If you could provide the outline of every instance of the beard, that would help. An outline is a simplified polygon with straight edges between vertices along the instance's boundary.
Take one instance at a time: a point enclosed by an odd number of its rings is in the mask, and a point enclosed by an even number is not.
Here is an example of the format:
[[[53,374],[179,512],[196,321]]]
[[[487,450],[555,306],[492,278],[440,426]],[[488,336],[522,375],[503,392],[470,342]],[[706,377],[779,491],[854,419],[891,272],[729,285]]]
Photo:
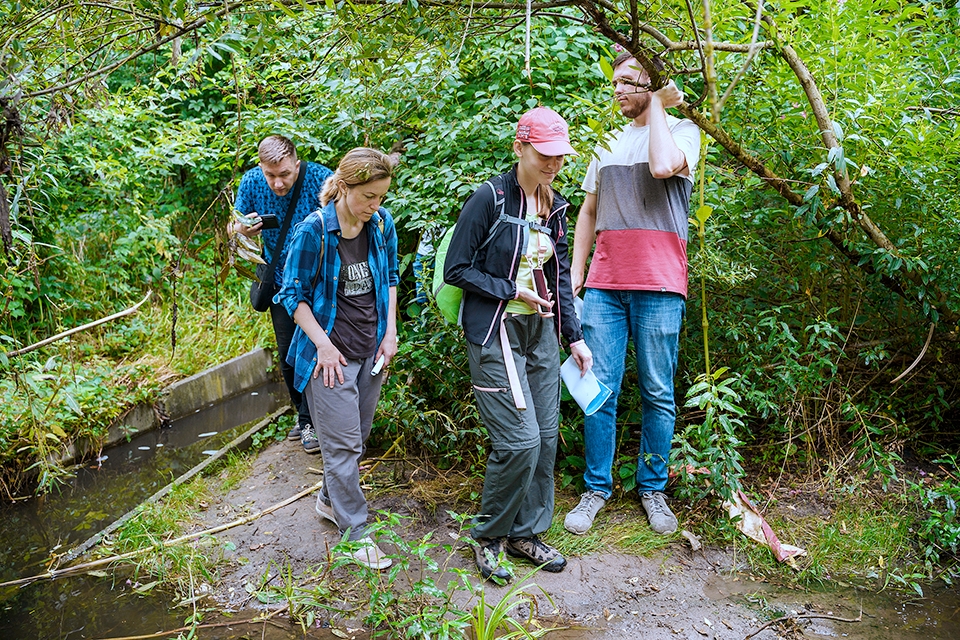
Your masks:
[[[639,99],[631,99],[626,102],[619,103],[621,114],[630,119],[635,119],[644,113],[650,105],[650,98],[648,93],[643,93]]]

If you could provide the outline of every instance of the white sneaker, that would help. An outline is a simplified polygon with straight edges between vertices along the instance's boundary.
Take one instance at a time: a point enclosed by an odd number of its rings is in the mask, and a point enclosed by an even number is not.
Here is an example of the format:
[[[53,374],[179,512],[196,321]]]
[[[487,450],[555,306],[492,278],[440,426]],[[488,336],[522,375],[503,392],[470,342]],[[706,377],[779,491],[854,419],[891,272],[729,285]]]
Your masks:
[[[641,502],[646,513],[652,530],[657,533],[663,535],[668,535],[676,532],[678,525],[677,519],[666,503],[665,494],[657,491],[647,492],[641,494]]]
[[[362,546],[350,555],[357,563],[376,570],[383,570],[389,568],[392,564],[392,560],[379,547],[370,537],[364,537],[352,543]]]
[[[332,507],[325,504],[322,500],[319,494],[318,495],[315,509],[318,515],[332,523],[335,526],[339,527],[334,514]]]
[[[564,522],[564,526],[567,531],[579,535],[587,533],[592,526],[594,520],[597,513],[605,504],[606,500],[603,494],[597,491],[589,490],[582,494],[579,504],[566,515]]]

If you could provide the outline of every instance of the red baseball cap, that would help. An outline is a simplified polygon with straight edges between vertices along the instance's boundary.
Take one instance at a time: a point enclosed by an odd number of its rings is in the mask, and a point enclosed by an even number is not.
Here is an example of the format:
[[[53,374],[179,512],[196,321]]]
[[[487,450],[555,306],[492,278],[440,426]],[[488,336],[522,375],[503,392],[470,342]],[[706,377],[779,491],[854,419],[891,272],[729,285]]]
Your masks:
[[[546,107],[537,107],[524,114],[519,121],[517,127],[516,140],[530,143],[540,153],[547,156],[572,155],[578,155],[570,143],[567,123],[561,116],[551,109]]]

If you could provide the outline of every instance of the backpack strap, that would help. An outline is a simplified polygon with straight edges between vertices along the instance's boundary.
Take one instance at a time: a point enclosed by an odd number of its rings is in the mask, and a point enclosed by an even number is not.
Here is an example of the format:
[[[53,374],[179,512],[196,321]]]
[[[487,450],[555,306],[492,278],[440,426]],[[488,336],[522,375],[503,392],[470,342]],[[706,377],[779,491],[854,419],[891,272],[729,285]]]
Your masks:
[[[490,243],[497,228],[502,222],[509,221],[510,216],[506,216],[504,211],[505,205],[505,196],[499,197],[492,181],[487,180],[485,183],[491,190],[493,194],[495,207],[498,211],[498,216],[491,227],[485,240],[477,249],[473,259],[475,259],[477,254]]]
[[[326,243],[326,238],[325,223],[323,209],[321,208],[318,213],[318,217],[320,222],[321,232],[321,243],[319,254],[318,266],[317,271],[312,281],[312,289],[316,289],[323,266],[324,251]]]

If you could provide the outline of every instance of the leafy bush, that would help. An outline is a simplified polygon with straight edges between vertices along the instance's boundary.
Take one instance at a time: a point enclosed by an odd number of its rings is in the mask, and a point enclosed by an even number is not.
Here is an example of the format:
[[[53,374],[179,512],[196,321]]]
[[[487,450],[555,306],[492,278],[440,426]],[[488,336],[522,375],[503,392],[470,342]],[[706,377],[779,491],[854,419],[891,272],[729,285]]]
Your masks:
[[[920,501],[920,506],[926,511],[919,523],[916,533],[920,541],[926,567],[931,577],[934,573],[934,567],[944,565],[948,555],[951,566],[939,576],[949,582],[959,575],[956,563],[960,556],[960,517],[958,517],[958,503],[960,503],[960,481],[948,473],[947,478],[930,486],[920,483],[911,483],[910,487]],[[957,456],[952,456],[936,461],[948,465],[955,473],[958,469]]]

